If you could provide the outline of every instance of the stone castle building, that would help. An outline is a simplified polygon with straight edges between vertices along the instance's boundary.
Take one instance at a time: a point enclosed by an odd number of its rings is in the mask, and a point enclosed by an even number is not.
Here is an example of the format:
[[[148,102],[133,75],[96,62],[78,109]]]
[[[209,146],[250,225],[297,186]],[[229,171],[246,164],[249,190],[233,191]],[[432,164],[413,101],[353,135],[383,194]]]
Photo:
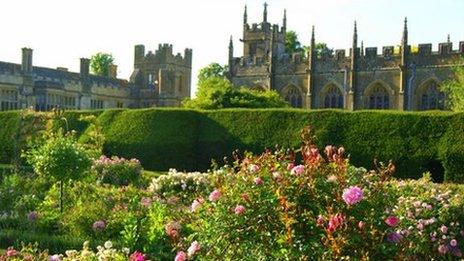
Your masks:
[[[162,44],[153,54],[150,50],[147,54],[143,45],[135,45],[134,70],[129,80],[117,79],[117,65],[109,65],[109,75],[104,77],[90,74],[89,70],[90,60],[86,58],[80,58],[80,73],[69,72],[67,68],[59,67],[55,69],[33,66],[33,50],[28,48],[22,48],[22,64],[0,62],[0,111],[12,110],[32,107],[40,111],[45,111],[53,108],[72,109],[137,108],[157,106],[179,106],[183,98],[190,97],[192,58],[192,49],[185,49],[184,56],[179,53],[174,56],[172,45]]]
[[[464,42],[460,41],[458,50],[454,50],[451,42],[439,43],[438,52],[432,51],[432,44],[419,44],[416,51],[412,49],[408,41],[407,19],[405,20],[399,52],[395,52],[395,46],[383,47],[380,55],[376,47],[364,48],[358,45],[357,27],[355,22],[351,49],[346,54],[346,50],[335,50],[334,54],[317,57],[315,52],[316,40],[313,26],[309,55],[305,58],[300,53],[286,54],[285,43],[287,28],[286,12],[284,12],[283,25],[272,24],[267,21],[267,4],[265,4],[262,23],[249,25],[246,6],[243,19],[243,57],[233,57],[234,48],[232,38],[229,45],[229,77],[235,86],[248,86],[252,88],[264,90],[275,90],[294,107],[313,108],[341,108],[350,110],[363,109],[383,109],[416,110],[442,109],[446,98],[439,88],[440,84],[453,77],[453,68],[464,54]]]

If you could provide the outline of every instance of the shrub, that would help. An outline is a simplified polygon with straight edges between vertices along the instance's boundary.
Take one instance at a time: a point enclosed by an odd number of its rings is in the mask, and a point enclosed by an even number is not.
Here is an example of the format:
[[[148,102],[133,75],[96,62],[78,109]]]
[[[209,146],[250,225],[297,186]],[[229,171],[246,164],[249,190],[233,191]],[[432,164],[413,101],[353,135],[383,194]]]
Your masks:
[[[133,159],[129,160],[115,156],[109,158],[103,155],[98,159],[94,161],[92,166],[92,170],[95,171],[98,177],[102,182],[115,185],[119,185],[138,184],[141,177],[142,167],[140,163],[137,159]]]

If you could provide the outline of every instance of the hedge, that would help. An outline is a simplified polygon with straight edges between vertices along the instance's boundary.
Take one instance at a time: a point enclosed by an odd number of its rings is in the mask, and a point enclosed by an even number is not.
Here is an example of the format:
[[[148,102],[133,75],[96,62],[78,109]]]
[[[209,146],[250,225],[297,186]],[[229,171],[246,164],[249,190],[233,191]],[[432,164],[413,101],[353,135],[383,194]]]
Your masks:
[[[358,111],[352,112],[337,110],[319,110],[311,111],[295,109],[232,109],[212,111],[202,111],[179,109],[143,109],[141,110],[107,110],[96,114],[103,127],[105,138],[105,154],[139,158],[146,169],[164,171],[172,167],[181,170],[204,170],[209,167],[212,159],[220,162],[235,149],[246,150],[258,153],[277,144],[286,147],[298,148],[300,144],[299,132],[303,127],[310,125],[314,127],[320,149],[329,144],[345,147],[354,165],[372,168],[374,159],[385,162],[391,160],[397,165],[396,176],[404,178],[418,178],[426,171],[431,171],[436,181],[444,181],[464,182],[464,113],[438,112]],[[68,125],[85,134],[85,126],[76,121],[80,112],[71,112],[73,116]],[[13,114],[0,114],[0,119],[9,119],[10,125],[16,122]],[[0,141],[5,139],[5,133],[12,133],[1,129],[3,124],[0,128]],[[2,148],[0,154],[6,154]]]

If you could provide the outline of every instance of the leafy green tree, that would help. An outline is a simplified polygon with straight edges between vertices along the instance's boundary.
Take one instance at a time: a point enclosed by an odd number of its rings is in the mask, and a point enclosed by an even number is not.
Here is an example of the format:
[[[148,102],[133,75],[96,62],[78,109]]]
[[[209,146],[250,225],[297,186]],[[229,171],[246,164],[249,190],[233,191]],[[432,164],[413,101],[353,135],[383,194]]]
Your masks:
[[[281,98],[277,92],[273,91],[263,91],[265,92],[251,90],[245,87],[239,88],[235,88],[231,82],[224,77],[211,77],[199,83],[197,93],[195,99],[188,99],[183,102],[184,107],[196,109],[211,109],[234,108],[265,108],[288,107],[288,104]]]
[[[319,59],[323,57],[323,56],[328,57],[333,56],[334,51],[333,48],[328,48],[326,43],[316,43],[315,48],[315,53],[317,58]],[[311,49],[310,46],[303,46],[305,55],[309,55],[310,49]]]
[[[111,54],[99,52],[91,57],[90,64],[91,69],[94,74],[102,76],[108,76],[109,74],[109,65],[113,64],[114,60],[113,56]]]
[[[442,91],[446,92],[447,98],[447,104],[450,109],[454,111],[464,111],[464,59],[461,58],[460,65],[455,66],[454,71],[454,79],[445,82],[442,86]]]
[[[75,180],[80,179],[85,172],[89,171],[92,163],[87,151],[80,145],[76,141],[74,136],[70,134],[62,134],[61,130],[51,135],[42,145],[41,145],[33,149],[26,154],[27,162],[32,165],[35,172],[41,176],[47,178],[60,182],[60,211],[63,212],[63,203],[64,183],[72,179]]]
[[[228,66],[226,65],[223,66],[217,63],[212,63],[207,66],[201,69],[200,69],[198,77],[198,84],[200,84],[206,80],[212,77],[226,77],[228,70]]]
[[[286,40],[285,44],[286,52],[290,54],[297,53],[301,52],[301,54],[304,50],[301,45],[301,44],[298,39],[298,36],[295,31],[288,31],[286,34]]]

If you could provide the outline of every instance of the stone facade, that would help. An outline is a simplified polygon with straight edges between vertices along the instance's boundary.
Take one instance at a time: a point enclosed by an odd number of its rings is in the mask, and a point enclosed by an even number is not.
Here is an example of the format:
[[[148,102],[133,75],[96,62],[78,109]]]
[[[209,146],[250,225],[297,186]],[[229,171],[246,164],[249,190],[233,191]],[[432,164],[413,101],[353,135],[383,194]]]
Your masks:
[[[117,65],[110,65],[109,75],[105,77],[89,74],[90,59],[80,58],[80,73],[70,72],[65,68],[59,67],[55,69],[33,66],[33,50],[28,48],[22,48],[22,64],[17,64],[4,62],[0,62],[0,111],[12,110],[32,107],[40,111],[45,111],[56,107],[64,109],[95,109],[118,108],[137,108],[163,106],[179,106],[181,101],[185,98],[190,97],[192,57],[192,49],[186,49],[183,58],[181,54],[174,55],[172,51],[172,45],[164,44],[154,53],[150,52],[145,54],[144,46],[140,45],[135,46],[134,70],[129,80],[117,79]]]
[[[315,33],[313,27],[308,57],[303,57],[300,53],[290,54],[285,51],[285,37],[287,30],[287,20],[285,11],[282,26],[270,24],[267,20],[267,5],[265,5],[262,23],[249,25],[246,7],[243,19],[243,57],[233,57],[234,48],[232,38],[229,44],[229,77],[235,86],[248,86],[252,88],[266,90],[275,90],[294,107],[313,108],[341,108],[350,110],[361,109],[383,109],[416,110],[442,109],[446,98],[439,87],[442,82],[453,77],[453,69],[464,54],[464,41],[460,42],[458,50],[454,50],[451,41],[439,44],[438,52],[432,52],[432,44],[420,44],[413,50],[408,42],[407,20],[405,18],[401,44],[397,53],[394,46],[383,47],[380,55],[376,47],[365,48],[358,45],[357,27],[355,22],[351,49],[347,52],[343,50],[335,50],[334,55],[318,57],[315,52]]]

